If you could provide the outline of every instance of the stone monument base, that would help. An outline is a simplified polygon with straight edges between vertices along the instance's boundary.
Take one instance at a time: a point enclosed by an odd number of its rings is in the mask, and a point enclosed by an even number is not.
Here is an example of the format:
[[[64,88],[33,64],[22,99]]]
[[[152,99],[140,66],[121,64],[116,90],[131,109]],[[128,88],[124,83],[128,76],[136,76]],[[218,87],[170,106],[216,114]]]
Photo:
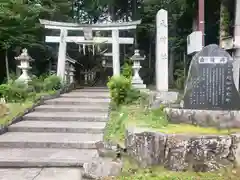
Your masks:
[[[155,99],[152,105],[152,108],[157,108],[162,104],[164,105],[175,104],[178,100],[179,93],[178,92],[168,91],[163,91],[161,92],[155,92]]]
[[[195,125],[203,127],[214,127],[219,129],[240,128],[240,111],[234,111],[214,110],[201,110],[191,109],[171,108],[165,108],[165,111],[167,115],[170,122],[175,123],[183,123]]]
[[[144,84],[132,84],[133,87],[137,89],[141,89],[139,90],[143,89],[146,89],[146,85]]]

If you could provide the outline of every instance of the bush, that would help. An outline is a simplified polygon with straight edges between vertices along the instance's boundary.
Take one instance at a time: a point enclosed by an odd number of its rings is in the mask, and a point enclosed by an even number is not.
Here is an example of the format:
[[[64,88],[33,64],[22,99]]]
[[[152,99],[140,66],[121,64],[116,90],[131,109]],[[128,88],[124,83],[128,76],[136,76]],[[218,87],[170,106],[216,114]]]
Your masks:
[[[132,62],[130,60],[126,60],[123,66],[122,73],[122,75],[128,79],[132,79],[133,72],[132,67]]]
[[[39,93],[44,90],[44,81],[42,79],[35,77],[34,77],[31,79],[33,80],[28,83],[29,88],[33,89],[31,90],[37,93]]]
[[[126,104],[129,104],[140,99],[141,97],[141,92],[139,90],[132,88],[128,90],[127,95],[125,101]]]
[[[50,75],[52,76],[46,77],[44,80],[44,76],[38,78],[33,76],[32,81],[30,81],[27,85],[21,82],[16,81],[12,81],[12,80],[5,84],[0,85],[0,97],[4,98],[7,102],[23,102],[27,100],[27,99],[35,101],[37,97],[37,93],[40,93],[44,91],[52,91],[57,90],[61,88],[61,82],[59,77],[55,75]]]
[[[44,79],[44,89],[45,91],[58,90],[61,88],[62,84],[61,85],[61,80],[58,76],[54,75],[52,75]]]
[[[8,102],[22,102],[26,100],[28,96],[28,89],[26,85],[22,83],[18,82],[11,82],[8,84],[4,84],[0,85],[0,96],[4,98]]]
[[[110,89],[110,93],[112,101],[118,106],[125,103],[126,98],[128,93],[131,88],[131,84],[130,80],[123,76],[112,76],[107,84],[108,88]]]

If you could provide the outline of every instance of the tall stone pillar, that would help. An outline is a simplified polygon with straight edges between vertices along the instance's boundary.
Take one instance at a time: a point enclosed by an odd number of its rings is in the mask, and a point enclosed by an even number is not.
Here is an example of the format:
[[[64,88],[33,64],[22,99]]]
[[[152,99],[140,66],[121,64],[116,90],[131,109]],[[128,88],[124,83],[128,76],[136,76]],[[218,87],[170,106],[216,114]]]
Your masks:
[[[157,27],[156,34],[156,64],[155,68],[156,74],[156,87],[157,91],[168,91],[168,45],[168,12],[165,10],[162,9],[158,11],[156,19],[156,29]]]
[[[235,15],[235,24],[234,35],[235,45],[236,49],[234,53],[234,61],[235,59],[233,66],[233,76],[235,84],[237,88],[238,91],[239,89],[239,79],[240,71],[239,73],[240,63],[240,1],[238,0],[236,0],[236,3],[235,8],[236,6]]]
[[[113,60],[112,58],[113,64],[113,75],[115,76],[119,76],[120,74],[120,54],[119,50],[120,52],[119,48],[120,50],[119,45],[119,30],[115,29],[117,30],[112,30],[112,40],[113,38],[112,47],[112,56]]]
[[[57,75],[60,77],[62,81],[64,81],[65,73],[65,68],[66,58],[66,54],[67,42],[66,44],[67,30],[65,29],[61,29],[60,36],[61,40],[60,38],[59,47],[58,58],[57,71]]]

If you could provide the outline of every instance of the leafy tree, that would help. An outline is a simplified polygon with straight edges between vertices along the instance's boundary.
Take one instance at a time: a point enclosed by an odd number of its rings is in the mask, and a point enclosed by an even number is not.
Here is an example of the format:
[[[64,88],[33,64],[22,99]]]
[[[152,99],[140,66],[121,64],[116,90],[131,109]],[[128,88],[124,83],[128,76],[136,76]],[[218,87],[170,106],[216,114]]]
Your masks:
[[[70,1],[62,0],[53,0],[49,1],[45,0],[2,0],[0,3],[0,21],[1,25],[0,30],[0,48],[5,51],[5,61],[7,78],[9,79],[8,55],[10,50],[11,51],[18,47],[35,47],[43,49],[45,48],[45,45],[43,44],[42,37],[44,33],[39,22],[39,18],[55,19],[59,18],[60,19],[70,19],[64,16],[67,10],[67,17],[69,17],[71,7],[68,6]],[[69,8],[63,8],[67,6]]]

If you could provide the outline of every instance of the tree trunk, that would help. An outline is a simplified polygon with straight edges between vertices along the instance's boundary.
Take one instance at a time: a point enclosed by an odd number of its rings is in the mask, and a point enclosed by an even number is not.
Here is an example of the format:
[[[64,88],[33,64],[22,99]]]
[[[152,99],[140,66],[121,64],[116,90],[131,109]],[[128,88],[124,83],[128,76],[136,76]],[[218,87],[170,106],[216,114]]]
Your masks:
[[[169,66],[169,84],[172,85],[174,84],[174,58],[175,60],[174,56],[174,52],[172,51],[170,51]]]
[[[150,69],[152,68],[152,43],[151,42],[149,43],[149,56],[148,56],[148,59],[149,59],[149,65],[148,66],[150,66],[148,67]],[[153,82],[151,82],[151,79],[152,79],[152,74],[151,75],[149,75],[149,84],[152,84]],[[156,68],[154,67],[154,68]],[[156,69],[155,70],[156,70]]]
[[[219,39],[219,43],[220,47],[222,46],[222,42],[223,38],[227,37],[228,35],[229,37],[229,28],[230,18],[230,14],[228,9],[226,5],[222,2],[221,1],[220,12],[220,18],[219,37],[220,35]]]
[[[10,81],[10,77],[9,68],[8,55],[8,49],[6,49],[5,52],[5,65],[6,69],[7,81],[8,83]]]

